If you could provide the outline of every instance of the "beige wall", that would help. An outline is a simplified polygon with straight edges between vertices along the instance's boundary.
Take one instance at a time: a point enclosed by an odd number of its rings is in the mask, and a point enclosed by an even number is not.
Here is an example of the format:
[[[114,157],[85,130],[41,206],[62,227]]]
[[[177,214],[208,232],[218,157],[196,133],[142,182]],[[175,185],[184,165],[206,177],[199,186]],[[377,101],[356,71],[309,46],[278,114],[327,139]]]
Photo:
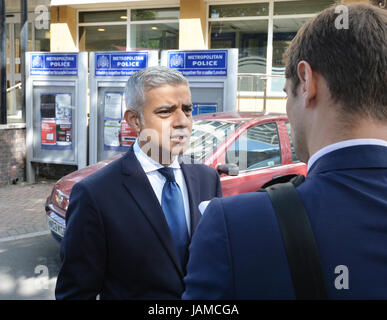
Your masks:
[[[51,9],[51,21],[50,32],[51,36],[50,41],[51,52],[71,52],[78,51],[76,44],[76,39],[77,29],[76,31],[77,21],[76,10],[70,7],[66,6],[52,6]]]
[[[207,13],[206,6],[206,2],[203,0],[180,0],[180,10],[179,33],[179,49],[182,50],[207,49],[206,38],[206,17]]]

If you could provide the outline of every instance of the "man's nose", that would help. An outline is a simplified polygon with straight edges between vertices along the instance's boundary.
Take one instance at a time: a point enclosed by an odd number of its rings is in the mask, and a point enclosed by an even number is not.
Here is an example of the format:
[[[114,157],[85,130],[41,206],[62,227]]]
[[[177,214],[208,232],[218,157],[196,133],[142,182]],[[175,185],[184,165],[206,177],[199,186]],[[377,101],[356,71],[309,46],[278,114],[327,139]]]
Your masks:
[[[190,126],[190,125],[192,121],[190,116],[187,116],[187,113],[182,110],[183,109],[179,108],[176,111],[175,117],[173,125],[175,127],[182,127],[186,128],[186,127]]]

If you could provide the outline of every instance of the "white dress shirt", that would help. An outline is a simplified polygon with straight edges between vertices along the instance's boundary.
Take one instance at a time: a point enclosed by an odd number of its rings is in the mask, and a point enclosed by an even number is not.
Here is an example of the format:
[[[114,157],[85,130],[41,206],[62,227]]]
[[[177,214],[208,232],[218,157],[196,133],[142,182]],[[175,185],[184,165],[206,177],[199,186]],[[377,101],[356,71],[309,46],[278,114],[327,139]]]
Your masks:
[[[308,162],[308,171],[317,160],[326,154],[336,150],[341,149],[347,147],[361,145],[378,145],[382,146],[387,147],[387,141],[378,139],[353,139],[349,140],[341,141],[337,143],[331,144],[321,149],[315,153],[311,156]]]
[[[141,149],[138,143],[138,139],[136,139],[133,148],[136,157],[143,169],[153,189],[161,206],[162,192],[163,188],[166,181],[166,178],[159,172],[157,170],[163,167],[163,166],[151,158],[146,155]],[[185,212],[186,222],[187,227],[189,236],[190,236],[190,214],[188,192],[185,180],[178,160],[177,156],[174,161],[170,164],[169,168],[173,168],[174,173],[176,182],[182,192]]]

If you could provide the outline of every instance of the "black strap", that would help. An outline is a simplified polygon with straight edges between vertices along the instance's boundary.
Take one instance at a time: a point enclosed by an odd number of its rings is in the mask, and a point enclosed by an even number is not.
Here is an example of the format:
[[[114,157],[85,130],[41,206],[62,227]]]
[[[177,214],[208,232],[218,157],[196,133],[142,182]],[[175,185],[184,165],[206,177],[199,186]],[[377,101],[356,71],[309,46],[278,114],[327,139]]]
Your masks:
[[[328,299],[327,293],[318,251],[308,216],[301,200],[292,181],[271,186],[265,189],[269,195],[276,213],[286,252],[292,279],[296,295],[296,299],[306,299],[315,300]],[[300,178],[296,177],[296,183],[299,183]]]

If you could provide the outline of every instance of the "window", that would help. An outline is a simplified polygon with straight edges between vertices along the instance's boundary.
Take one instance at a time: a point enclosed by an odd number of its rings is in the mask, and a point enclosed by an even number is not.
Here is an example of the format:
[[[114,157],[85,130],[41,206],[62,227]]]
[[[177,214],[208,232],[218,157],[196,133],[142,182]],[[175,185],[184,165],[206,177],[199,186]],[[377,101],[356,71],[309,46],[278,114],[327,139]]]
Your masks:
[[[260,168],[276,166],[281,164],[281,155],[277,125],[274,123],[266,123],[249,128],[229,147],[226,153],[226,163],[231,164],[235,164],[239,167],[240,171],[247,171]]]
[[[302,0],[300,1],[288,1],[274,2],[273,34],[272,63],[271,73],[274,77],[271,79],[270,86],[270,91],[274,93],[282,93],[282,90],[285,84],[285,76],[284,78],[285,69],[283,61],[283,55],[289,45],[303,24],[304,24],[317,13],[323,10],[333,4],[336,0],[316,0],[312,1],[308,0]]]
[[[295,153],[295,149],[293,144],[291,132],[291,127],[289,122],[286,122],[286,126],[289,138],[290,145],[291,147],[292,157],[292,161],[294,162],[298,162],[299,160],[296,155]]]
[[[238,73],[257,73],[266,74],[267,47],[268,41],[268,23],[269,3],[252,3],[248,4],[211,6],[209,11],[210,21],[209,27],[211,39],[210,44],[210,49],[223,48],[238,48],[239,52]],[[263,91],[264,85],[261,79],[248,76],[239,78],[239,91]],[[241,20],[235,20],[236,17],[241,18]]]
[[[269,76],[266,84],[269,94],[277,96],[284,96],[282,89],[284,85],[284,64],[282,58],[283,54],[301,26],[320,11],[338,1],[332,0],[305,0],[283,1],[267,0],[267,2],[240,4],[209,5],[209,31],[210,39],[209,48],[239,48],[238,83],[239,95],[243,97],[262,96],[265,87],[264,82],[265,75]]]
[[[180,13],[179,8],[163,8],[159,9],[138,9],[103,11],[79,12],[79,49],[82,51],[126,51],[128,47],[132,50],[141,50],[152,49],[161,50],[178,48],[178,21]]]
[[[190,141],[190,146],[186,152],[186,154],[196,161],[202,162],[210,156],[211,156],[217,147],[227,139],[229,135],[233,133],[241,125],[233,122],[219,121],[203,120],[199,120],[194,122],[192,133]]]
[[[226,5],[210,6],[209,15],[210,18],[231,17],[245,17],[264,16],[268,16],[269,10],[269,3],[251,3],[247,4],[242,4]]]
[[[294,1],[274,2],[274,15],[305,14],[313,14],[321,11],[338,1],[330,0],[312,0],[314,1],[306,0],[300,1]]]
[[[115,11],[103,11],[83,12],[79,12],[79,47],[80,51],[125,51],[126,49],[127,10],[117,10]]]
[[[179,25],[178,21],[180,14],[179,8],[164,8],[160,9],[141,9],[131,10],[130,41],[130,47],[135,50],[150,49],[168,50],[169,49],[178,49]]]
[[[285,84],[285,67],[283,61],[283,55],[290,43],[293,39],[302,25],[306,23],[310,18],[291,18],[287,19],[273,19],[273,44],[272,67],[272,75],[281,76],[272,78],[272,91],[277,92],[282,92],[283,88]]]

